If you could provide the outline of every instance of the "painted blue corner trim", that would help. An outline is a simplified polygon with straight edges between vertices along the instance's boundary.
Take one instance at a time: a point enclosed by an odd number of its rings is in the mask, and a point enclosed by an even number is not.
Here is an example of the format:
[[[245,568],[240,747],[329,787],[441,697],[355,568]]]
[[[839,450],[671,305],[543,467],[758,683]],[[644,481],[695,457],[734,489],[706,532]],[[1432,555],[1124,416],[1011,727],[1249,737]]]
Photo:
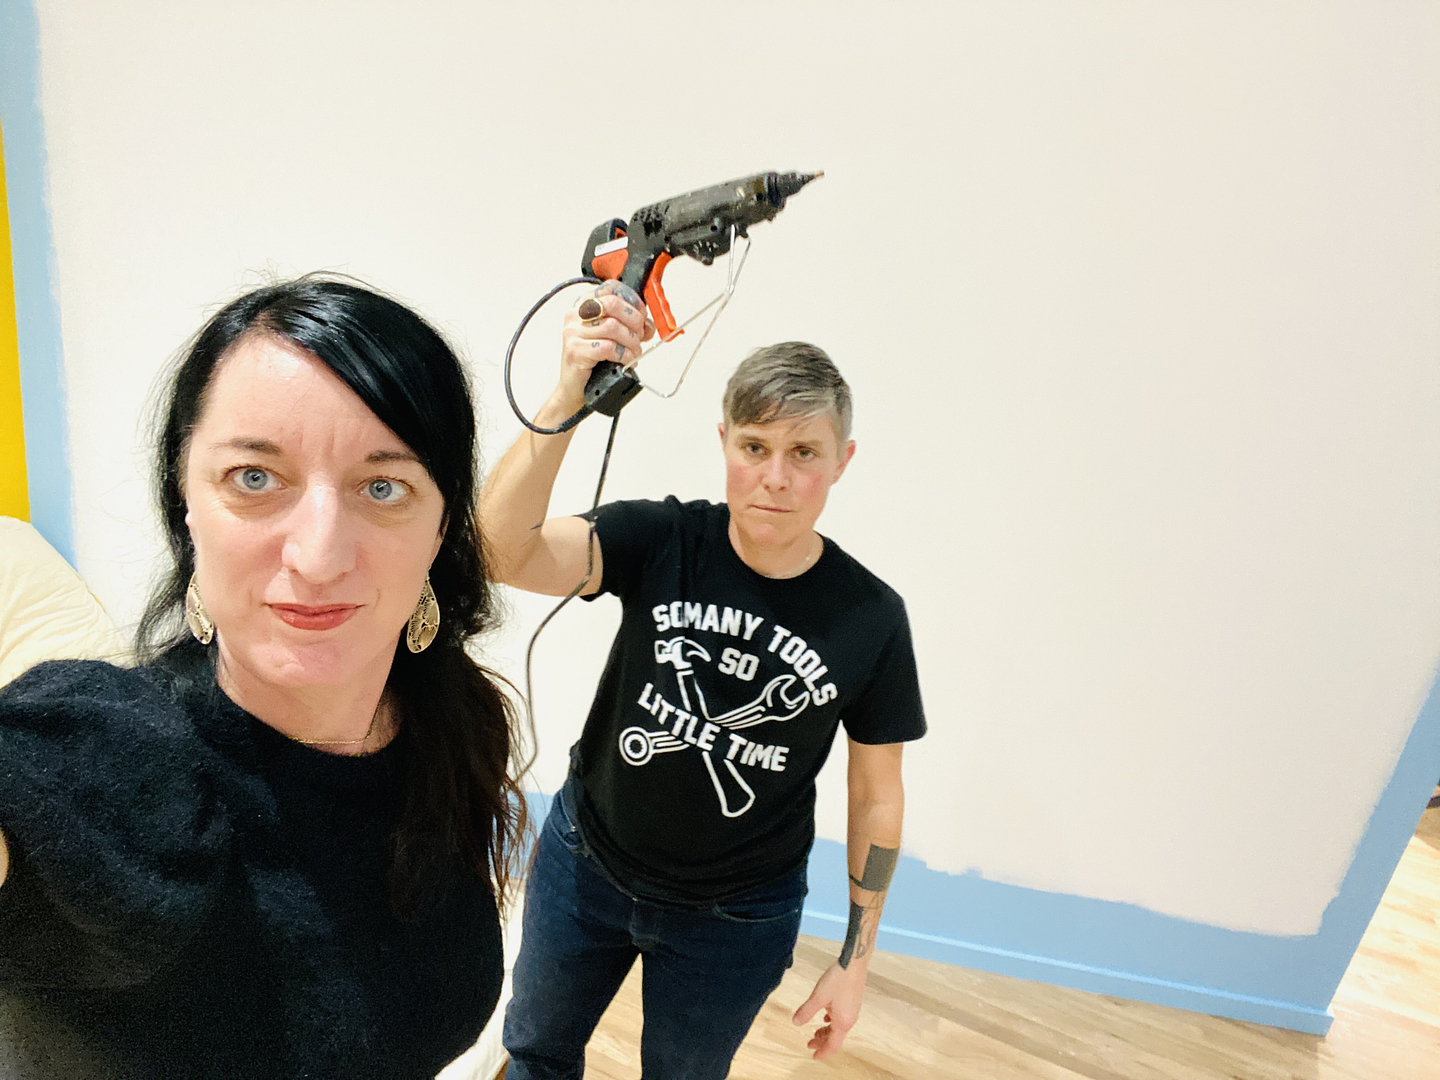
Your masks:
[[[75,562],[72,511],[72,491],[64,369],[56,288],[55,257],[47,194],[48,165],[40,100],[39,27],[33,0],[0,0],[0,122],[4,138],[4,160],[13,262],[30,512],[33,525],[73,566]]]
[[[1326,909],[1318,934],[1281,936],[1234,931],[1162,915],[1137,906],[1006,885],[973,874],[953,875],[931,870],[914,857],[902,857],[896,871],[878,939],[881,949],[983,970],[1322,1035],[1331,1025],[1330,1002],[1435,786],[1440,755],[1440,681],[1436,679],[1410,733],[1395,770],[1375,808],[1339,892]],[[843,844],[817,839],[809,861],[809,894],[802,924],[804,933],[841,941],[848,921],[848,875]],[[526,796],[536,827],[544,820],[552,797],[532,792]]]

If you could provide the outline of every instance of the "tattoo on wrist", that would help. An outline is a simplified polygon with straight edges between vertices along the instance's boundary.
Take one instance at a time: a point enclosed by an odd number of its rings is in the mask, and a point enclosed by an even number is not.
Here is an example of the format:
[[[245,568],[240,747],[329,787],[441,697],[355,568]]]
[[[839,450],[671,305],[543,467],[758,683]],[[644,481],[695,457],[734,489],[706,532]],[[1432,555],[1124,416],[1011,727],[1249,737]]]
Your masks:
[[[846,938],[838,962],[841,969],[846,969],[854,958],[863,957],[873,950],[878,932],[880,912],[898,860],[899,848],[887,848],[871,844],[861,876],[849,875],[849,880],[856,886],[875,895],[864,905],[852,900]]]
[[[850,904],[847,932],[838,963],[842,969],[847,969],[854,955],[856,944],[859,938],[865,909],[852,900]]]
[[[885,848],[872,844],[867,855],[864,869],[859,879],[850,874],[850,881],[860,888],[875,892],[883,892],[887,890],[893,875],[898,860],[899,848]]]
[[[875,902],[867,906],[863,906],[851,900],[850,912],[846,938],[837,962],[842,969],[848,969],[852,959],[866,956],[873,951],[878,930],[880,910],[884,899],[877,897]]]

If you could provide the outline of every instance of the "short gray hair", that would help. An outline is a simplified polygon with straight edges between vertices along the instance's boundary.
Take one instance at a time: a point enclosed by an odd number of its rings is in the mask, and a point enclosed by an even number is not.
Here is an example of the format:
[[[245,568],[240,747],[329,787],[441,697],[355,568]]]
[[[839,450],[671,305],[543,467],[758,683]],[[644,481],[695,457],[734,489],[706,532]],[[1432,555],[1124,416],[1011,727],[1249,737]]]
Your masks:
[[[853,415],[850,389],[831,359],[821,348],[804,342],[785,342],[757,349],[744,359],[728,381],[723,398],[725,424],[762,424],[779,420],[829,413],[841,444],[849,439]]]

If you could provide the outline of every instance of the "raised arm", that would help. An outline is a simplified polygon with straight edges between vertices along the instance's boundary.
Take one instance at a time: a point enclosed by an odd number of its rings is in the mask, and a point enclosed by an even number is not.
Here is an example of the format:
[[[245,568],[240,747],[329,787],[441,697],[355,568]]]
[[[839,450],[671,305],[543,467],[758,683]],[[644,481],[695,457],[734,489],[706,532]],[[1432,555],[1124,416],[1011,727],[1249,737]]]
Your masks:
[[[846,938],[837,961],[822,975],[810,997],[793,1015],[796,1025],[805,1024],[823,1008],[825,1023],[807,1044],[818,1060],[836,1053],[857,1020],[882,910],[899,853],[904,805],[902,770],[903,743],[868,745],[848,740],[848,835],[847,854],[850,888],[850,915]]]
[[[574,431],[548,437],[525,429],[490,473],[480,497],[480,521],[496,580],[532,592],[553,595],[568,594],[585,575],[588,525],[581,517],[547,517],[553,485]],[[565,316],[560,377],[556,387],[533,421],[539,426],[552,428],[583,406],[585,384],[594,365],[601,360],[634,363],[643,344],[653,333],[638,295],[619,282],[607,282],[596,290],[594,297],[604,308],[601,319],[582,321],[574,308]],[[592,573],[581,594],[597,592],[603,578],[599,541],[594,544]]]

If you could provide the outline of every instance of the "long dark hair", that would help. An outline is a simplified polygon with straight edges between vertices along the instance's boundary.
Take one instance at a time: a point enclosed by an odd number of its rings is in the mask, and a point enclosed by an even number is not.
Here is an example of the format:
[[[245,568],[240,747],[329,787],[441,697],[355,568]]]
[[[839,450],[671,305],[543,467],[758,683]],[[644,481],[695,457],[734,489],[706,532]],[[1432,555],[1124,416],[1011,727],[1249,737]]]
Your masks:
[[[309,276],[252,290],[224,307],[208,320],[182,354],[166,395],[159,424],[154,483],[171,562],[149,601],[136,634],[140,661],[181,668],[199,647],[183,625],[184,595],[195,566],[182,485],[185,454],[216,366],[244,335],[273,334],[311,353],[337,375],[418,457],[444,496],[446,531],[429,576],[442,611],[438,636],[426,651],[415,655],[398,642],[386,690],[396,708],[408,767],[404,808],[392,838],[391,885],[397,911],[413,911],[438,873],[457,855],[492,886],[503,903],[516,876],[518,852],[526,825],[525,800],[511,762],[520,757],[521,735],[517,714],[500,678],[471,659],[464,646],[498,621],[477,523],[476,422],[468,384],[456,355],[433,327],[404,305],[357,284],[328,277]]]

